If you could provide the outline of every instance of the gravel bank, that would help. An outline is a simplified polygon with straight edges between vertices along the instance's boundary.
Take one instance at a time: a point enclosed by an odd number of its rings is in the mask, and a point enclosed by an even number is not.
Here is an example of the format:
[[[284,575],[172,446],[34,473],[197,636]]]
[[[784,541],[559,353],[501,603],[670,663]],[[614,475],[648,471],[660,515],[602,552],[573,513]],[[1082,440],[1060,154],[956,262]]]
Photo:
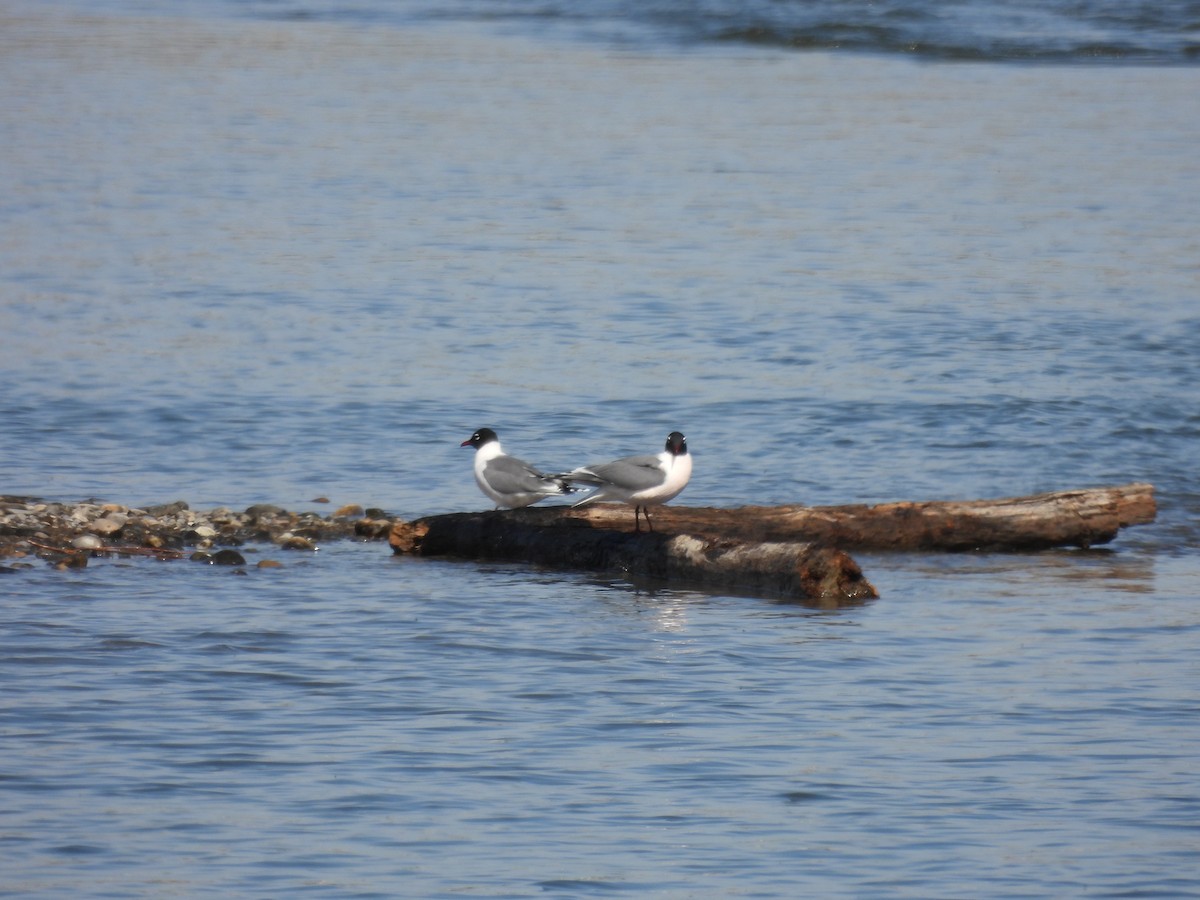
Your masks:
[[[0,571],[10,574],[43,562],[62,568],[85,567],[91,558],[107,556],[148,556],[163,559],[188,559],[210,564],[247,565],[241,549],[313,552],[324,542],[347,539],[375,540],[386,538],[391,522],[384,511],[347,505],[326,516],[311,512],[292,512],[272,505],[258,504],[239,512],[223,507],[205,511],[192,510],[184,500],[142,508],[91,500],[74,503],[44,501],[36,498],[0,496]],[[256,562],[261,568],[279,564],[264,557]]]

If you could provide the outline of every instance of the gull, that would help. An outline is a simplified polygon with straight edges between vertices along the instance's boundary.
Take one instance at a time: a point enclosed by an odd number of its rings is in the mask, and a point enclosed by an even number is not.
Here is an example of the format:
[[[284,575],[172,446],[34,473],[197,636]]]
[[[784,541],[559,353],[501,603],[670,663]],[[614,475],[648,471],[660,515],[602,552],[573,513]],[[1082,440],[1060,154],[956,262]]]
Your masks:
[[[688,451],[684,434],[674,430],[667,438],[664,451],[654,455],[631,456],[600,464],[581,467],[559,476],[568,482],[596,487],[593,492],[572,506],[578,506],[595,501],[610,500],[635,505],[635,533],[640,531],[639,515],[644,513],[649,530],[653,531],[648,506],[663,504],[678,495],[688,483],[692,470],[692,458]]]
[[[548,496],[569,494],[575,491],[561,476],[548,475],[519,459],[505,454],[494,430],[481,427],[459,446],[475,448],[474,471],[475,479],[482,492],[497,504],[497,508],[519,508],[533,504]]]

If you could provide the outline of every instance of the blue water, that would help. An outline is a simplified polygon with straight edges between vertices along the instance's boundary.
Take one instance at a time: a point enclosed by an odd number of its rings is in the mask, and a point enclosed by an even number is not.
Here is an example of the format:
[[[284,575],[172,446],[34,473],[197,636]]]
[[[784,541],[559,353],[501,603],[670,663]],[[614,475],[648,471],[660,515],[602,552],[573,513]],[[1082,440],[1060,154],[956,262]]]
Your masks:
[[[504,32],[596,40],[630,46],[727,44],[892,54],[931,60],[1077,63],[1196,64],[1200,59],[1200,4],[1192,0],[1087,0],[756,0],[707,0],[701,3],[684,0],[481,0],[369,0],[348,5],[338,0],[178,0],[167,5],[158,0],[103,0],[104,9],[145,14],[181,14],[305,22],[334,22],[358,26],[409,26],[443,22],[485,23]],[[79,8],[80,0],[52,0]]]
[[[308,555],[251,547],[285,566],[241,575],[185,562],[95,560],[86,570],[32,569],[3,577],[0,611],[0,896],[651,896],[1199,896],[1198,484],[1200,90],[1189,65],[917,64],[908,54],[811,52],[750,42],[683,42],[643,26],[638,41],[577,41],[554,21],[429,16],[368,2],[339,17],[324,6],[192,4],[163,19],[153,4],[7,5],[0,15],[0,493],[145,504],[184,499],[196,507],[266,502],[321,511],[354,501],[405,516],[485,508],[460,442],[485,423],[515,452],[550,469],[656,448],[672,428],[686,432],[697,472],[678,502],[694,505],[988,497],[1145,479],[1158,487],[1160,518],[1098,551],[1009,556],[857,556],[882,598],[834,612],[506,566],[395,559],[379,544],[332,544]]]

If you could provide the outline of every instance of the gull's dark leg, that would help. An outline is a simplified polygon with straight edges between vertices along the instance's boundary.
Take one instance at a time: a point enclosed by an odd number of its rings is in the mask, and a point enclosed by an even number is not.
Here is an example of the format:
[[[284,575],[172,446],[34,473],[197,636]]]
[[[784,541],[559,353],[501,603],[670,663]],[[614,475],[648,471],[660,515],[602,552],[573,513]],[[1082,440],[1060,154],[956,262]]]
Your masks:
[[[648,506],[643,506],[643,514],[647,523],[648,531],[652,532],[654,531],[652,523],[649,514],[649,510]]]
[[[640,533],[640,520],[639,518],[642,507],[639,505],[635,505],[635,533]]]

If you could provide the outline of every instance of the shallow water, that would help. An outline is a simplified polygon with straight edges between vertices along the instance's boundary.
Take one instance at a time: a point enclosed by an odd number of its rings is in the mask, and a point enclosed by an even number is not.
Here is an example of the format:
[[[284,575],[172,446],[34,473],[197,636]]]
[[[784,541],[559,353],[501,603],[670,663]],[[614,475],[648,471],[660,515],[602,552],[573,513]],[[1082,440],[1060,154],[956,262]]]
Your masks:
[[[1195,568],[1175,558],[1140,564],[1099,555],[1046,554],[1021,567],[984,557],[883,566],[883,600],[869,607],[824,614],[744,599],[641,591],[513,568],[393,560],[370,545],[344,544],[280,571],[241,577],[196,565],[98,564],[75,576],[43,570],[12,582],[4,632],[6,885],[18,895],[487,896],[626,894],[658,896],[864,896],[1195,893]]]
[[[56,896],[796,896],[1198,895],[1197,695],[1197,281],[1200,102],[1193,69],[950,66],[767,50],[628,49],[485,34],[463,24],[415,28],[50,15],[12,5],[0,27],[0,337],[2,492],[144,504],[185,498],[195,506],[361,502],[404,515],[483,508],[461,440],[488,423],[513,451],[551,469],[659,447],[669,429],[683,429],[697,458],[695,479],[677,502],[695,505],[981,497],[1142,479],[1158,486],[1161,518],[1094,553],[860,559],[883,598],[835,612],[499,566],[395,560],[379,545],[338,544],[244,576],[184,563],[98,561],[84,571],[32,570],[4,577],[0,633],[0,894]]]

